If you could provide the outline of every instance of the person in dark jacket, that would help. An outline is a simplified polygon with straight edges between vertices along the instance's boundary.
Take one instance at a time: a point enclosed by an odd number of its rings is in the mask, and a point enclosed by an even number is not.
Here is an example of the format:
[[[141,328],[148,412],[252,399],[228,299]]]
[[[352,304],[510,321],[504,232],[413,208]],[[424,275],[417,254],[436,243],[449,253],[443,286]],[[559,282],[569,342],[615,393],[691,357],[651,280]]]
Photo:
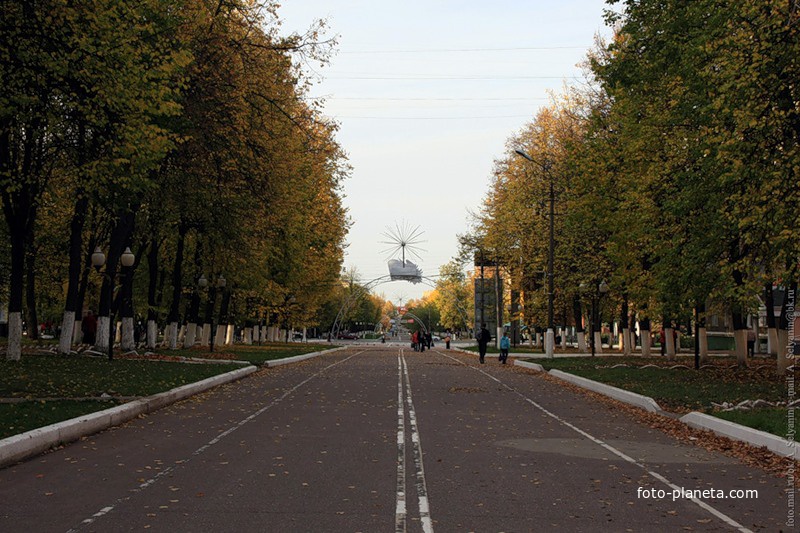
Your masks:
[[[476,337],[477,342],[478,340],[479,354],[479,360],[482,365],[485,361],[485,357],[487,349],[488,344],[491,338],[490,332],[486,329],[486,325],[487,324],[483,323]]]

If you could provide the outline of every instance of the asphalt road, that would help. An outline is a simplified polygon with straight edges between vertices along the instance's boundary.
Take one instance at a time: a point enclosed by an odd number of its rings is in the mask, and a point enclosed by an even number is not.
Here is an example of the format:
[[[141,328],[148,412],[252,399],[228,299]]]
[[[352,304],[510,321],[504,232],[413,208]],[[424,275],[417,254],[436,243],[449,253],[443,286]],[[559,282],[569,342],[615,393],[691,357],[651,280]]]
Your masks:
[[[488,356],[485,366],[472,357],[437,348],[420,354],[399,346],[355,347],[296,364],[261,370],[251,376],[18,465],[0,470],[0,532],[135,531],[382,532],[386,531],[493,532],[557,531],[676,531],[787,530],[786,482],[721,455],[684,445],[616,410]],[[675,490],[758,491],[748,499],[683,497]]]

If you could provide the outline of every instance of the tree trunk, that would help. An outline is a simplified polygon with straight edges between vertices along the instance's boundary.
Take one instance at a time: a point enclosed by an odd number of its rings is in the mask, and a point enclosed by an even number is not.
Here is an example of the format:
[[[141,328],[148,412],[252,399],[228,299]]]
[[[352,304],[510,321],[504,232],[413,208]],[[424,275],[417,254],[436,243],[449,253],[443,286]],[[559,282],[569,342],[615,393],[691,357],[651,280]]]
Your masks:
[[[154,236],[150,243],[148,254],[148,310],[147,323],[146,346],[147,350],[152,350],[156,348],[157,340],[157,332],[158,310],[157,295],[159,280],[159,268],[158,263],[159,253],[159,244]]]
[[[745,315],[738,311],[734,311],[732,314],[734,328],[735,352],[739,368],[747,368],[747,336],[748,334]]]
[[[649,318],[643,317],[645,318],[639,318],[639,326],[641,338],[642,354],[643,357],[649,357],[651,354],[651,326]]]
[[[623,295],[622,309],[620,317],[620,325],[622,332],[622,344],[621,348],[624,355],[631,355],[630,333],[629,322],[629,307],[627,295]]]
[[[175,259],[172,274],[172,300],[167,321],[170,325],[168,343],[171,350],[177,349],[177,338],[178,330],[177,325],[179,321],[181,297],[182,295],[182,279],[183,281],[182,269],[186,235],[188,231],[186,226],[180,224]]]
[[[133,278],[135,270],[134,267],[122,267],[122,279],[120,307],[120,314],[122,326],[122,332],[120,346],[123,352],[135,351],[134,321],[133,296]]]
[[[88,196],[81,190],[77,190],[78,199],[75,203],[70,228],[69,261],[66,298],[59,342],[59,353],[64,354],[70,353],[77,314],[81,311],[78,307],[82,254],[82,239],[88,205]]]
[[[573,319],[574,319],[576,328],[578,349],[580,353],[586,353],[587,349],[584,324],[581,303],[579,298],[576,295],[573,299]]]
[[[27,333],[29,339],[39,339],[40,334],[39,329],[39,323],[36,305],[36,292],[35,288],[36,274],[36,262],[37,252],[34,238],[34,231],[30,230],[26,237],[26,255],[25,268],[26,272],[25,301]]]
[[[110,354],[109,348],[110,336],[110,329],[113,319],[112,298],[119,260],[132,232],[135,219],[135,213],[134,209],[127,209],[120,215],[111,231],[109,249],[105,266],[105,273],[101,291],[101,296],[100,300],[97,339],[97,348]]]

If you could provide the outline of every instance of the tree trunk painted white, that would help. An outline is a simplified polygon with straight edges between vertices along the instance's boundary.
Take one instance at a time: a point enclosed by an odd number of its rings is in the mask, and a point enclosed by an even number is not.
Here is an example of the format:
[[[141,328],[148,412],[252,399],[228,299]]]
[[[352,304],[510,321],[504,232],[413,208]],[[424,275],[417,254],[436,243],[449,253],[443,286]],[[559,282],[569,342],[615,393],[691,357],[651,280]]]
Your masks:
[[[183,346],[188,349],[193,347],[195,343],[197,330],[197,323],[189,322],[186,327],[186,333]]]
[[[602,336],[600,331],[595,331],[594,333],[595,347],[595,354],[599,354],[603,353],[602,340]]]
[[[122,317],[121,330],[122,328],[121,341],[121,350],[124,352],[128,352],[135,349],[134,325],[134,321],[133,317]]]
[[[228,324],[226,330],[225,341],[225,345],[231,346],[233,343],[235,327],[234,324]]]
[[[566,328],[561,330],[561,349],[565,351],[566,351],[567,347],[567,332]]]
[[[146,336],[146,348],[150,350],[154,350],[156,348],[158,336],[158,331],[157,324],[155,320],[150,319],[147,323]]]
[[[307,342],[307,329],[305,326],[303,329],[302,340],[303,343]]]
[[[185,338],[186,333],[186,329],[185,325],[180,325],[179,329],[178,330],[177,341],[178,345],[183,345]]]
[[[74,330],[75,317],[76,313],[73,311],[65,311],[63,315],[59,344],[58,353],[64,355],[69,355],[72,345],[72,341]]]
[[[167,345],[170,350],[177,350],[178,322],[170,322],[167,327]]]
[[[8,314],[8,326],[9,330],[8,335],[7,360],[17,361],[21,359],[22,322],[22,316],[21,312],[13,312]]]
[[[735,352],[737,360],[737,364],[740,366],[747,366],[747,341],[748,329],[740,329],[738,330],[734,330],[735,348]]]
[[[218,349],[224,345],[225,341],[226,329],[227,329],[226,325],[221,324],[217,326],[214,338],[214,350]]]
[[[247,327],[245,327],[243,331],[243,343],[246,345],[252,345],[252,334],[253,328]]]
[[[577,331],[577,337],[578,351],[581,353],[586,353],[587,351],[586,335],[584,331]]]
[[[651,355],[651,334],[650,330],[642,329],[641,332],[641,336],[642,356],[647,357]]]
[[[255,325],[252,329],[252,342],[255,343],[259,342],[260,338],[260,329],[259,325]]]
[[[503,327],[501,326],[497,326],[496,329],[496,340],[495,342],[496,346],[495,346],[498,350],[500,347],[500,341],[503,335]]]
[[[114,326],[114,343],[116,344],[120,344],[121,342],[121,334],[122,336],[121,327],[121,322],[119,321],[115,321]]]
[[[675,338],[673,334],[674,329],[667,327],[665,330],[665,344],[666,346],[665,353],[668,358],[673,359],[676,357]]]
[[[109,345],[110,325],[110,320],[108,316],[99,316],[98,319],[95,347],[98,351],[106,353],[108,352]]]
[[[207,323],[202,324],[201,345],[204,346],[208,346],[210,341],[211,328],[211,324]]]
[[[278,334],[279,334],[278,341],[279,342],[288,342],[288,330],[283,329],[279,329]]]
[[[73,345],[81,344],[83,340],[82,324],[82,320],[75,320],[73,326],[73,342],[72,340]]]
[[[703,327],[698,327],[699,343],[699,355],[701,363],[707,363],[709,354],[708,351],[708,340],[707,329]]]
[[[768,354],[773,355],[780,355],[781,351],[785,351],[785,346],[781,345],[779,340],[778,329],[776,328],[768,328],[767,346],[767,350]]]
[[[626,327],[622,329],[621,338],[620,342],[623,355],[630,356],[632,352],[631,347],[631,335],[630,329]]]

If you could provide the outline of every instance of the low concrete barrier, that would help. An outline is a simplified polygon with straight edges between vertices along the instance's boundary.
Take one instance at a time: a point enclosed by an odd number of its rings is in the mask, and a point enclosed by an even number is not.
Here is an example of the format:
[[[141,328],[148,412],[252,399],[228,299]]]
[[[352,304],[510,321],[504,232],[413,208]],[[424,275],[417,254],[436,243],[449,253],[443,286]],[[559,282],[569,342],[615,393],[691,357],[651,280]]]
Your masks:
[[[513,365],[533,370],[539,372],[545,372],[544,368],[540,364],[529,362],[516,360]]]
[[[618,400],[644,409],[651,412],[659,412],[663,410],[659,406],[652,398],[588,379],[558,370],[552,369],[549,373],[554,376],[582,387]]]
[[[295,356],[265,362],[264,366],[269,367],[274,367],[292,363],[298,362],[315,357],[325,354],[328,354],[349,348],[346,346],[341,346],[341,347]]]
[[[732,439],[746,442],[756,446],[763,446],[777,454],[789,457],[797,457],[797,443],[768,433],[705,414],[697,412],[690,412],[679,419],[693,428],[713,431],[715,433]]]

